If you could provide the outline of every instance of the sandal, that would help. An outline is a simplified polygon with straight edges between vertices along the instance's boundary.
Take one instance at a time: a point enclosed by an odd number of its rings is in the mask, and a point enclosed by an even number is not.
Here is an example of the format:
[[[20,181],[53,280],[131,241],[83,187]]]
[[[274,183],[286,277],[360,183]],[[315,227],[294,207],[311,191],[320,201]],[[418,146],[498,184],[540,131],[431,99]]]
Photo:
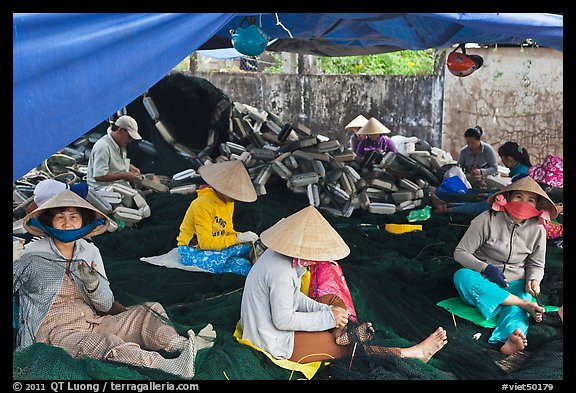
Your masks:
[[[345,329],[343,333],[336,338],[336,343],[339,345],[348,345],[357,342],[363,343],[372,340],[374,337],[375,330],[370,322],[365,322],[350,329],[350,328]]]

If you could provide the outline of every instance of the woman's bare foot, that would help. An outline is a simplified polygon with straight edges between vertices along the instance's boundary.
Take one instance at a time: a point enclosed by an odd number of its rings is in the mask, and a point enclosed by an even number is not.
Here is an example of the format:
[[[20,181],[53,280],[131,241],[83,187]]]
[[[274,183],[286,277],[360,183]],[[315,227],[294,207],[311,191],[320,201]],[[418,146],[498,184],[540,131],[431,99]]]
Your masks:
[[[431,188],[429,194],[431,201],[432,206],[435,207],[440,204],[445,204],[445,202],[438,197],[435,192],[436,190],[435,188]]]
[[[441,327],[439,327],[430,335],[426,339],[411,347],[401,349],[401,357],[417,359],[425,363],[429,361],[431,357],[435,354],[447,344],[447,332]]]
[[[527,312],[533,317],[536,322],[541,322],[543,317],[543,314],[546,310],[535,302],[527,301],[520,305],[521,308]]]
[[[438,204],[435,208],[434,206],[434,211],[438,213],[447,213],[451,212],[451,210],[448,206],[447,204]]]
[[[374,337],[375,330],[370,322],[365,322],[355,327],[353,332],[348,332],[346,328],[342,329],[342,333],[336,337],[336,343],[339,345],[348,345],[354,343],[358,340],[362,343],[372,340]]]
[[[510,334],[505,344],[501,348],[500,350],[502,354],[509,356],[523,349],[528,345],[527,340],[525,336],[518,327],[514,332]]]
[[[429,195],[431,199],[431,203],[434,211],[438,213],[446,213],[450,212],[450,208],[449,208],[447,203],[440,199],[435,193],[435,189],[432,189],[429,194]]]

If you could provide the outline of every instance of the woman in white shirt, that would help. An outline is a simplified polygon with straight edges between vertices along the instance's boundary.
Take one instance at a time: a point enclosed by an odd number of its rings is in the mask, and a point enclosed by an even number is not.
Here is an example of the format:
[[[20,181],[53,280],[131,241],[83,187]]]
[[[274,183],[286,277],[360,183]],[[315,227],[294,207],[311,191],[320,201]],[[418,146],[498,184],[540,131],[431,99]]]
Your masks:
[[[421,342],[409,348],[393,348],[364,345],[374,337],[375,331],[370,322],[359,324],[352,329],[347,329],[350,315],[343,300],[335,294],[327,294],[315,301],[301,292],[301,279],[306,270],[305,266],[321,261],[332,261],[344,258],[349,254],[350,250],[342,238],[314,206],[309,206],[280,221],[261,233],[261,239],[267,249],[252,267],[246,279],[241,306],[241,323],[243,338],[277,358],[303,363],[347,357],[351,355],[354,345],[359,341],[368,355],[390,355],[418,359],[426,362],[447,343],[446,331],[441,327]]]

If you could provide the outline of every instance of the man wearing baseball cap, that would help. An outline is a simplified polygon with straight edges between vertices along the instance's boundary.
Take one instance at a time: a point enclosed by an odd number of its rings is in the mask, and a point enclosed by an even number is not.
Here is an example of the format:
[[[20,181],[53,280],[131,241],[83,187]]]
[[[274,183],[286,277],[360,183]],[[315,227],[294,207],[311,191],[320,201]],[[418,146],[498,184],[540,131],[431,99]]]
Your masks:
[[[119,117],[112,126],[108,128],[107,133],[95,143],[92,149],[87,168],[87,181],[90,188],[97,190],[113,184],[121,184],[131,188],[130,183],[136,183],[139,181],[140,171],[137,167],[130,163],[130,159],[127,156],[126,146],[134,140],[141,140],[142,138],[138,132],[138,125],[135,119],[130,116],[124,115]]]

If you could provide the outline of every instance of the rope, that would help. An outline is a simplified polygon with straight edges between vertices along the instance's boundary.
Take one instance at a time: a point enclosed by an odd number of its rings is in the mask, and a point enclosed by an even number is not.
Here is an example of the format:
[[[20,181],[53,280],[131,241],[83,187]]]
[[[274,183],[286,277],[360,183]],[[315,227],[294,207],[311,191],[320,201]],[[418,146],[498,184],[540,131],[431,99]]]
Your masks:
[[[285,31],[287,31],[290,37],[290,38],[294,38],[292,34],[279,20],[279,18],[277,13],[275,13],[276,19],[276,23],[277,27],[278,25],[282,27]]]

